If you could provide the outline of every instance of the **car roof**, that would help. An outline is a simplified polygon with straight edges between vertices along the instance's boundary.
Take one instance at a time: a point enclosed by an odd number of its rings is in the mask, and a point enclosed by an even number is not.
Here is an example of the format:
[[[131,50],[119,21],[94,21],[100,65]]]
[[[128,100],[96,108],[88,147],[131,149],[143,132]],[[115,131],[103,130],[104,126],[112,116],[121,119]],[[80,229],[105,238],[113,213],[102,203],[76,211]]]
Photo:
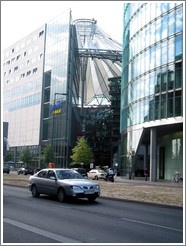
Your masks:
[[[86,170],[83,168],[70,168],[73,170]]]
[[[58,168],[45,168],[40,170],[40,171],[44,171],[55,170],[53,171],[62,170],[69,170],[69,171],[73,169]]]

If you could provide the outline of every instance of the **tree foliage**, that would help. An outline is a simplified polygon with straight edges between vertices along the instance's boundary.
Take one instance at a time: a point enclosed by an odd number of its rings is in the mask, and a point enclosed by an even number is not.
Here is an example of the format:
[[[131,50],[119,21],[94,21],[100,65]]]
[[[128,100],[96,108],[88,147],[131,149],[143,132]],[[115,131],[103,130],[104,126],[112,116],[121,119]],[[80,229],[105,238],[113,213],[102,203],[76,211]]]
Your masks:
[[[14,153],[11,151],[6,151],[6,156],[4,156],[4,162],[13,161],[14,159]]]
[[[51,144],[46,145],[43,149],[43,154],[41,155],[41,159],[45,164],[49,164],[50,163],[51,151]]]
[[[73,161],[72,161],[71,165],[79,164],[84,163],[84,165],[89,165],[91,160],[93,157],[92,149],[88,146],[87,141],[83,136],[77,143],[77,144],[72,150],[73,155],[71,156],[70,156]]]
[[[24,146],[23,149],[20,154],[20,161],[23,161],[23,163],[28,164],[30,164],[32,160],[32,155],[30,150],[29,147]]]

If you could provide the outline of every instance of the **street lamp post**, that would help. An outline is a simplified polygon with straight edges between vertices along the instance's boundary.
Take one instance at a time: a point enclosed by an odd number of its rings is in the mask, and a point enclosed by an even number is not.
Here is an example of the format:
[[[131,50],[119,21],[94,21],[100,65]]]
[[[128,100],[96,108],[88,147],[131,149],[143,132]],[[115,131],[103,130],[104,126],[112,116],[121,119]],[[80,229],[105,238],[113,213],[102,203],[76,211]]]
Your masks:
[[[54,133],[54,119],[55,109],[56,95],[68,95],[65,93],[55,93],[54,98],[54,110],[53,115],[52,130],[51,145],[51,151],[50,162],[52,162],[53,147],[53,143]]]

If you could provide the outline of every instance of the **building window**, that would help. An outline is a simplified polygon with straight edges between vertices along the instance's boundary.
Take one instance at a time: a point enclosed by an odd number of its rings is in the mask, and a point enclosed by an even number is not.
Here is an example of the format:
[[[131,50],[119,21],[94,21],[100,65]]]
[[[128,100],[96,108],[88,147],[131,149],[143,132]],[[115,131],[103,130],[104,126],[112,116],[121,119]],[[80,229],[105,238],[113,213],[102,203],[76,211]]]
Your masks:
[[[33,69],[33,74],[36,73],[37,73],[37,68]]]
[[[32,48],[28,50],[28,54],[29,56],[32,52]]]
[[[21,75],[21,79],[25,77],[25,73],[24,73],[22,74]]]
[[[36,62],[36,58],[32,58],[32,64]]]
[[[44,30],[40,32],[39,33],[39,37],[40,37],[44,34]]]
[[[16,82],[19,81],[19,77],[18,75],[15,79]]]
[[[18,55],[16,59],[17,60],[21,59],[20,58],[20,55]]]
[[[19,51],[19,46],[17,46],[16,49],[16,51]]]
[[[13,48],[11,52],[14,53],[14,49]]]
[[[12,58],[11,61],[11,63],[14,63],[15,62],[15,58]]]
[[[41,87],[41,79],[42,78],[36,80],[36,90],[40,89]]]
[[[20,68],[21,70],[24,66],[23,62],[20,66]]]
[[[37,36],[36,34],[33,38],[33,41],[37,40]]]
[[[25,43],[22,43],[21,46],[21,48],[24,48],[25,47]]]
[[[34,51],[37,51],[39,47],[39,45],[37,45],[34,47]]]
[[[43,58],[43,54],[41,54],[38,56],[38,60],[41,60]]]
[[[10,61],[8,61],[7,60],[6,65],[9,65],[10,63]]]
[[[15,68],[14,66],[14,71],[17,71],[18,70],[18,66],[16,66]]]
[[[26,67],[27,66],[30,64],[30,60],[29,59],[26,63]]]
[[[9,71],[9,74],[11,74],[11,68]]]
[[[6,76],[6,72],[4,72],[4,76]]]
[[[28,46],[31,42],[31,39],[28,39],[26,43]]]
[[[27,74],[28,77],[31,73],[31,71],[28,71]]]

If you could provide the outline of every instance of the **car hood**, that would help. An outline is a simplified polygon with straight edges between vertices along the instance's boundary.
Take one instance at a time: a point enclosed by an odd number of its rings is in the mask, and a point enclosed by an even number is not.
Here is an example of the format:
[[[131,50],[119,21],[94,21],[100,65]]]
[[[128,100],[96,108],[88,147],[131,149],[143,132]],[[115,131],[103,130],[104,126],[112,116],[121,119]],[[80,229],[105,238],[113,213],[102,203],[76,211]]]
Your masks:
[[[84,179],[65,179],[63,180],[57,180],[60,182],[65,183],[71,185],[82,185],[80,186],[84,185],[88,185],[92,186],[99,185],[95,182]]]

